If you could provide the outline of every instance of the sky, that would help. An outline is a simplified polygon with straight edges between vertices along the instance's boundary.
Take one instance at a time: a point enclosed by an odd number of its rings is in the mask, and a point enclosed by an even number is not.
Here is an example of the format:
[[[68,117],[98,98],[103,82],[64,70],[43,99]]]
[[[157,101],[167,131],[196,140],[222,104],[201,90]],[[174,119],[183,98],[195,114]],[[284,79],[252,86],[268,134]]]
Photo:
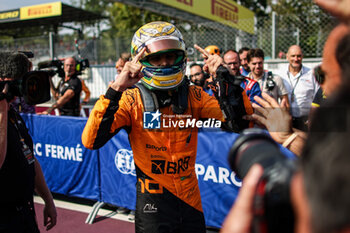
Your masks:
[[[34,5],[47,3],[60,1],[65,4],[70,5],[71,0],[0,0],[0,11],[4,11],[9,10],[16,9],[21,7]]]

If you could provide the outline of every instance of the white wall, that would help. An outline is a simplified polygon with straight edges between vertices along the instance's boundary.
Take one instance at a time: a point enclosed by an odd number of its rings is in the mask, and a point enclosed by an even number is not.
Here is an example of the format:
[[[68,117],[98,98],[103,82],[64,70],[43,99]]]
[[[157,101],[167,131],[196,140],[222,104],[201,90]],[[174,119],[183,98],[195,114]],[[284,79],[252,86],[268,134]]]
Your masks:
[[[268,60],[264,61],[264,69],[270,71],[271,71],[276,74],[280,74],[284,71],[282,70],[286,70],[288,65],[288,61],[286,60],[277,59],[275,60]],[[320,58],[315,58],[311,59],[303,59],[303,65],[311,69],[318,65],[322,62],[322,59]]]

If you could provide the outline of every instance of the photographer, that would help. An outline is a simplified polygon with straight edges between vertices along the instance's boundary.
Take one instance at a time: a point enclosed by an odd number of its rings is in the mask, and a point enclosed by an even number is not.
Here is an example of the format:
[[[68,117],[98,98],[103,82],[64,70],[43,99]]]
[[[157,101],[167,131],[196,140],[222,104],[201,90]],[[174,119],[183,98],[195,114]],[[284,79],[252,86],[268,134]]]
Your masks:
[[[50,114],[55,108],[59,109],[61,115],[72,116],[80,116],[80,95],[82,90],[82,86],[81,81],[78,77],[76,73],[76,62],[74,58],[70,57],[65,59],[64,64],[64,71],[65,75],[64,80],[60,81],[58,89],[54,91],[54,99],[58,100],[49,108],[40,114]]]
[[[294,232],[311,233],[349,232],[350,228],[350,204],[349,200],[350,192],[350,178],[348,170],[350,163],[350,158],[348,153],[350,149],[349,139],[350,135],[349,127],[350,95],[349,97],[350,83],[346,80],[340,90],[336,93],[322,106],[316,111],[311,126],[309,134],[304,147],[302,155],[299,159],[298,168],[288,183],[283,184],[289,187],[289,201],[294,213]],[[226,218],[221,231],[223,233],[247,233],[252,232],[252,229],[257,229],[253,219],[256,219],[256,215],[259,211],[255,208],[260,190],[261,177],[267,178],[261,165],[252,165],[243,180],[243,185],[233,207]],[[272,205],[266,205],[266,211],[273,215]],[[244,148],[255,147],[248,140]],[[266,200],[266,192],[261,200]],[[271,157],[275,156],[274,151],[271,151]],[[261,153],[256,153],[256,157],[260,157]],[[291,229],[287,229],[279,232],[286,232]],[[350,62],[346,65],[350,68]],[[274,173],[279,177],[281,174]],[[350,36],[346,42],[349,43]],[[248,154],[243,154],[241,158]],[[272,232],[267,230],[263,232]],[[350,52],[349,45],[348,52]]]
[[[253,96],[257,96],[261,97],[261,90],[258,82],[250,78],[246,77],[241,74],[240,65],[240,60],[239,55],[235,50],[231,49],[225,52],[223,57],[224,61],[231,69],[236,78],[240,78],[241,82],[240,86],[245,90],[248,97],[251,102],[252,103],[256,103]]]
[[[48,230],[56,225],[56,210],[52,196],[47,186],[39,163],[35,158],[33,154],[33,142],[30,136],[23,120],[19,114],[11,107],[10,103],[20,92],[19,87],[23,77],[30,69],[30,63],[27,57],[23,53],[0,52],[0,183],[2,189],[0,193],[0,232],[33,233],[39,232],[35,215],[33,199],[34,190],[45,201],[44,215],[44,224]]]

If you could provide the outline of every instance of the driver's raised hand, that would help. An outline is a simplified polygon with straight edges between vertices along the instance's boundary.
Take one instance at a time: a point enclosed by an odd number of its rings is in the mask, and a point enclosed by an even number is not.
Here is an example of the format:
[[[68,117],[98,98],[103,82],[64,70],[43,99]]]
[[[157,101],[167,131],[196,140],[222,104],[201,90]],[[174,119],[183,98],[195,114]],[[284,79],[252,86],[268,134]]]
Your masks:
[[[123,91],[137,83],[143,76],[142,71],[141,73],[142,66],[139,62],[139,61],[146,49],[146,47],[144,47],[130,62],[126,62],[121,72],[118,76],[116,80],[111,83],[110,87],[117,91]]]
[[[203,66],[203,70],[208,73],[213,77],[216,78],[216,72],[219,67],[219,66],[223,66],[228,69],[231,74],[234,75],[232,70],[229,66],[225,64],[223,58],[216,54],[210,55],[207,51],[196,44],[194,46],[202,55],[205,61],[205,65]]]

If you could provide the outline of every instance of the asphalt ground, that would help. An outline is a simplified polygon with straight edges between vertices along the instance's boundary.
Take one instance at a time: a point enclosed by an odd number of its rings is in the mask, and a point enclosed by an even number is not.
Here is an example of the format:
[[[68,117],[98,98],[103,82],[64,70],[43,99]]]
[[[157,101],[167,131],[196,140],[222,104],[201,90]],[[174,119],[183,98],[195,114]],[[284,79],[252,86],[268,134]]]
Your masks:
[[[43,225],[43,210],[44,206],[41,198],[37,196],[34,197],[35,208],[39,227],[41,233],[48,232],[48,233],[135,233],[134,225],[134,221],[130,220],[130,216],[128,211],[124,213],[117,210],[117,208],[112,206],[105,206],[99,210],[94,222],[91,224],[86,223],[89,214],[93,209],[94,201],[76,198],[69,198],[58,194],[54,195],[54,200],[56,207],[58,216],[57,219],[57,225],[49,231],[47,231]],[[206,233],[213,233],[218,232],[218,229],[208,228]]]
[[[71,202],[64,201],[55,199],[55,203],[58,216],[57,219],[57,225],[53,228],[47,232],[43,224],[43,207],[44,207],[42,199],[38,197],[35,197],[35,206],[38,224],[41,233],[45,232],[54,233],[134,233],[134,222],[129,220],[127,214],[119,214],[115,211],[106,209],[100,209],[93,223],[89,224],[85,223],[86,220],[89,214],[92,210],[92,205],[88,205]]]

